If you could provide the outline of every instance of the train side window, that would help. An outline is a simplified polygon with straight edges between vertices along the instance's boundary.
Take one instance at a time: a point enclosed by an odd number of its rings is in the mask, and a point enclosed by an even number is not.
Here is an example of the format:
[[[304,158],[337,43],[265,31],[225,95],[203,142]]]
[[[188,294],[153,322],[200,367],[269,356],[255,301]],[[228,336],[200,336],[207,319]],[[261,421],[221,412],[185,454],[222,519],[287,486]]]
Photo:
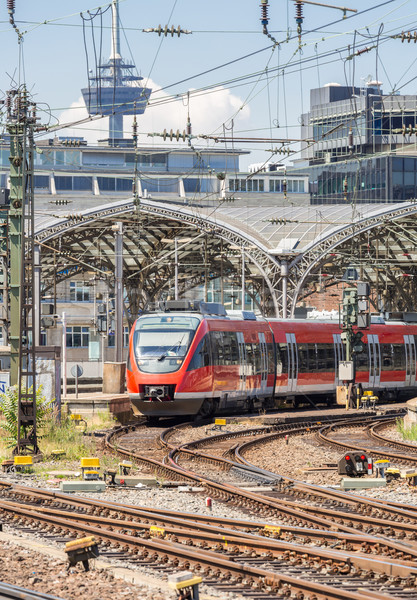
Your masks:
[[[280,375],[284,373],[288,373],[288,345],[285,343],[276,344],[276,349],[277,371],[277,375]]]
[[[394,370],[394,359],[393,344],[380,344],[381,353],[382,369],[385,371],[390,371]]]
[[[239,351],[238,346],[237,337],[235,332],[224,332],[223,335],[224,360],[224,364],[229,365],[235,365],[239,364]]]
[[[207,335],[205,335],[198,345],[190,362],[187,371],[189,371],[208,366],[210,366],[210,353],[209,340]]]
[[[315,344],[316,352],[316,361],[317,359],[316,369],[314,369],[314,365],[310,364],[311,370],[312,371],[316,370],[320,372],[325,372],[334,371],[335,366],[334,353],[334,349],[333,344],[319,343]]]
[[[368,347],[366,347],[365,351],[356,355],[356,370],[359,371],[363,372],[368,371],[369,367],[369,360]]]
[[[309,372],[309,351],[308,344],[298,344],[298,369],[300,373],[305,373]]]
[[[255,372],[255,360],[254,349],[252,343],[247,343],[245,344],[246,350],[246,362],[248,370],[247,374],[252,376]]]
[[[210,333],[210,337],[212,349],[213,357],[213,365],[221,365],[225,364],[223,334],[223,332],[214,331]]]
[[[406,369],[406,365],[405,348],[404,344],[393,344],[394,365],[394,369],[397,370],[404,370]]]
[[[326,366],[326,371],[331,372],[335,370],[335,361],[334,348],[333,344],[324,344],[325,350],[326,360],[325,358]]]
[[[275,363],[274,344],[272,343],[267,343],[267,347],[268,367],[268,373],[272,374],[275,373]]]
[[[262,362],[260,344],[258,343],[254,343],[252,344],[253,350],[253,354],[254,374],[258,374],[262,372]]]

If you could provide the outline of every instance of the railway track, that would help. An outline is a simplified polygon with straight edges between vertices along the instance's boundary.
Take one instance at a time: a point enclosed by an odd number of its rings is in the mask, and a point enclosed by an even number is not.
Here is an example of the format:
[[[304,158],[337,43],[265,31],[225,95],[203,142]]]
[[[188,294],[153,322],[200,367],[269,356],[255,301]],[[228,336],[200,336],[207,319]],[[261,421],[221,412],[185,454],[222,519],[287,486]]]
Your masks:
[[[411,598],[416,591],[417,571],[413,554],[404,554],[401,560],[371,557],[364,552],[357,552],[318,548],[311,544],[296,544],[236,531],[226,530],[222,527],[197,534],[188,521],[175,529],[155,527],[153,537],[151,528],[135,521],[137,509],[91,501],[79,498],[67,498],[65,494],[57,494],[2,484],[2,490],[26,497],[25,507],[19,502],[0,500],[0,512],[3,519],[11,519],[15,526],[35,528],[42,533],[66,539],[71,536],[94,535],[106,553],[115,549],[122,552],[132,564],[144,564],[167,572],[189,567],[202,575],[210,584],[228,592],[244,592],[247,597],[280,598],[295,594],[297,598],[308,597],[359,600],[374,592],[378,598]],[[62,505],[60,509],[40,505],[42,498]],[[92,513],[102,511],[115,514],[97,517]],[[130,513],[130,520],[119,518],[122,511]],[[153,513],[153,519],[165,519],[165,515]],[[68,503],[73,510],[62,510]],[[396,594],[387,593],[388,586]]]
[[[354,450],[360,452],[364,452],[375,458],[382,459],[388,459],[402,465],[413,466],[417,466],[417,445],[411,443],[395,441],[380,434],[380,431],[395,424],[395,419],[382,420],[384,421],[369,424],[364,428],[358,428],[348,422],[328,425],[320,429],[317,434],[319,441],[323,443],[337,448],[342,451],[349,450]],[[364,437],[370,441],[367,443],[363,443]],[[351,432],[352,428],[356,431],[352,434]]]
[[[218,589],[251,598],[344,599],[355,600],[393,598],[415,598],[417,593],[417,547],[416,540],[417,510],[398,504],[377,502],[285,478],[278,473],[263,470],[245,461],[243,454],[254,444],[264,444],[276,437],[320,430],[322,424],[314,423],[275,427],[261,427],[207,436],[186,442],[187,424],[161,429],[139,424],[112,432],[106,439],[107,446],[122,456],[132,459],[148,471],[170,479],[202,487],[206,493],[261,516],[259,521],[227,519],[105,502],[0,482],[0,512],[2,520],[29,531],[35,530],[60,541],[87,535],[95,535],[104,556],[123,555],[128,563],[154,568],[166,573],[186,568],[202,575],[205,583]],[[243,478],[264,482],[271,486],[271,492],[266,493],[242,487]],[[201,471],[201,465],[210,466],[210,477]],[[224,481],[226,472],[230,473],[234,484]],[[392,521],[387,529],[387,519]]]

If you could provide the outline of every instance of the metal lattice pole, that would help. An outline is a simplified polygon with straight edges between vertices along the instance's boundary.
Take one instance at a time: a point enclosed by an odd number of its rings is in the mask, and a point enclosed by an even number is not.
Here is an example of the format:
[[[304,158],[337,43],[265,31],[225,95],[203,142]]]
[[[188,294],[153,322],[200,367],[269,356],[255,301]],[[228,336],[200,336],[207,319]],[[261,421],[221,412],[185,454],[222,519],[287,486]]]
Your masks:
[[[7,129],[10,136],[10,179],[11,183],[10,196],[9,225],[10,257],[10,309],[11,385],[18,385],[17,444],[14,453],[20,454],[29,453],[38,454],[36,423],[36,396],[35,349],[33,332],[34,316],[34,209],[33,162],[34,142],[33,135],[36,122],[35,105],[29,101],[26,89],[24,85],[20,90],[12,90],[7,93],[6,105],[7,111]]]

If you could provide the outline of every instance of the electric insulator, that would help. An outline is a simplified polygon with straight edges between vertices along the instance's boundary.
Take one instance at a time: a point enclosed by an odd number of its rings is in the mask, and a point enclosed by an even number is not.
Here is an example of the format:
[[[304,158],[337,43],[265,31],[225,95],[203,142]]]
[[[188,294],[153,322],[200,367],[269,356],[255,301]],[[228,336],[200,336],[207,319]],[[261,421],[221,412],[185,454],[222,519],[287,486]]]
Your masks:
[[[296,21],[298,22],[302,22],[303,20],[303,4],[302,0],[296,0]]]
[[[261,19],[261,23],[265,25],[267,25],[269,21],[268,14],[269,5],[268,2],[265,1],[260,5],[261,9],[261,15],[262,13]]]
[[[187,135],[191,135],[192,134],[192,130],[190,118],[188,116],[186,130]]]

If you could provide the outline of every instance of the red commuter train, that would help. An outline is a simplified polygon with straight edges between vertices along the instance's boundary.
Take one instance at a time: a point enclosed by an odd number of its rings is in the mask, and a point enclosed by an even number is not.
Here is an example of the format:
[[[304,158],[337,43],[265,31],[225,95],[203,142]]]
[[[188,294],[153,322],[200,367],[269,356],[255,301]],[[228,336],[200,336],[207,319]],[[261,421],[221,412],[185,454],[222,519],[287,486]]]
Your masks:
[[[161,416],[194,415],[210,416],[221,412],[278,406],[283,399],[290,398],[296,403],[301,396],[319,396],[330,402],[334,400],[336,389],[339,384],[337,365],[345,358],[339,322],[295,319],[291,320],[265,319],[247,311],[227,313],[223,306],[216,303],[193,302],[182,300],[158,303],[158,309],[144,314],[138,318],[130,334],[127,367],[127,387],[134,414],[156,419]],[[378,316],[364,335],[365,350],[356,356],[356,381],[386,397],[397,398],[402,392],[410,397],[416,392],[416,347],[417,325],[401,321],[386,321]]]

